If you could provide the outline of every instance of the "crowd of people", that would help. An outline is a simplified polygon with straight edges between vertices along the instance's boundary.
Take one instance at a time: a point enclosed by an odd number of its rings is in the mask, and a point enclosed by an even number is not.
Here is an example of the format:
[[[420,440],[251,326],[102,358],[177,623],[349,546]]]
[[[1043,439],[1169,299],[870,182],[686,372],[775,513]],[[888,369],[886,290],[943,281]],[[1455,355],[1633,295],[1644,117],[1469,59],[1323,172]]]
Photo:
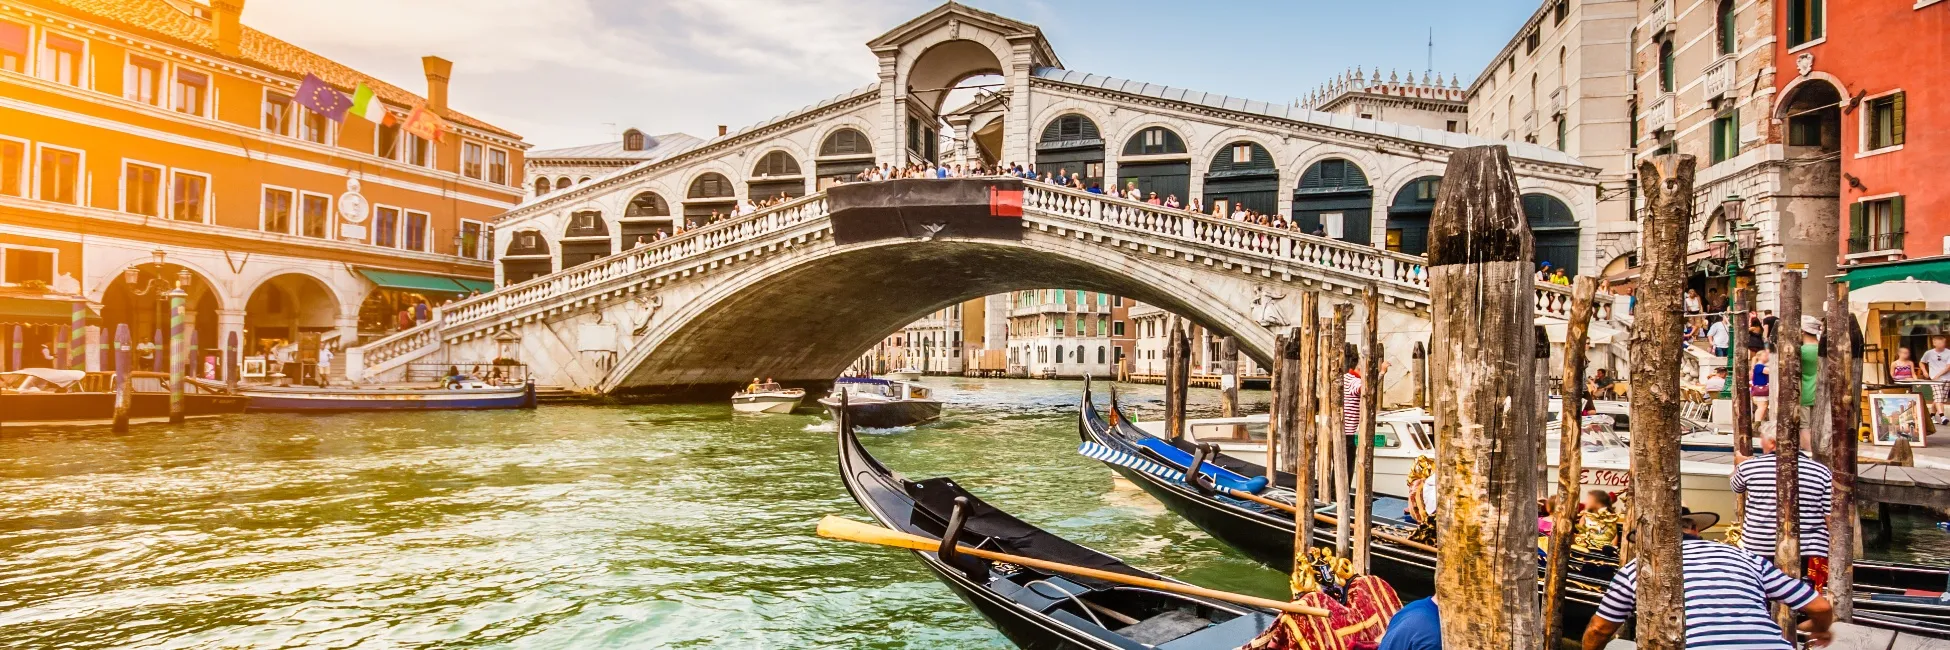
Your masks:
[[[854,182],[870,182],[901,179],[938,179],[984,177],[1009,177],[1067,187],[1088,193],[1146,203],[1166,209],[1183,210],[1188,212],[1279,229],[1299,230],[1298,222],[1280,214],[1263,213],[1237,202],[1215,201],[1209,210],[1197,196],[1183,201],[1174,193],[1161,194],[1139,188],[1137,181],[1128,181],[1121,187],[1112,182],[1108,187],[1080,173],[1073,173],[1066,167],[1060,167],[1053,173],[1018,164],[1003,164],[978,166],[919,164],[897,167],[884,163],[879,166],[866,169],[855,175]],[[1308,234],[1326,236],[1325,227],[1317,224]]]

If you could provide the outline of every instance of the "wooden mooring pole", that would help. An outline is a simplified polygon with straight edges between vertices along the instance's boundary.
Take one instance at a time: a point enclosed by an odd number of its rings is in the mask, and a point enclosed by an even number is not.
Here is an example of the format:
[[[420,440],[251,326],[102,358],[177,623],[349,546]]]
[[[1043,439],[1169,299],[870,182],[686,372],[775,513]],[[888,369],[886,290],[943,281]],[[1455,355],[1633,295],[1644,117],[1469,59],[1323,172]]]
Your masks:
[[[1289,357],[1286,351],[1297,343],[1287,333],[1277,333],[1275,339],[1270,376],[1270,397],[1264,471],[1270,485],[1276,481],[1280,458],[1280,447],[1285,444],[1287,419],[1286,411],[1294,407],[1294,398],[1288,394],[1291,388],[1291,380],[1287,378],[1289,367],[1298,360]]]
[[[1754,421],[1750,380],[1752,375],[1752,351],[1745,345],[1748,338],[1747,326],[1754,308],[1756,290],[1752,287],[1743,287],[1738,290],[1738,307],[1735,314],[1740,318],[1740,343],[1734,347],[1734,366],[1730,380],[1733,389],[1730,394],[1734,434],[1734,447],[1743,455],[1751,455],[1753,446]],[[1733,521],[1742,521],[1740,500],[1736,500],[1736,512]]]
[[[1351,552],[1350,477],[1348,438],[1346,428],[1346,372],[1348,364],[1347,353],[1347,325],[1353,310],[1351,303],[1340,303],[1335,306],[1324,340],[1329,349],[1324,351],[1329,402],[1323,405],[1327,415],[1324,430],[1328,433],[1330,444],[1324,446],[1330,450],[1329,464],[1333,489],[1332,495],[1335,505],[1335,545],[1336,557],[1349,557]]]
[[[1691,155],[1662,155],[1642,162],[1638,179],[1650,210],[1641,224],[1643,282],[1638,289],[1638,306],[1630,344],[1631,383],[1630,406],[1635,431],[1680,431],[1680,367],[1684,318],[1682,299],[1687,274],[1684,239],[1693,215],[1695,160]],[[1681,451],[1677,436],[1648,435],[1635,438],[1631,447],[1633,473],[1630,529],[1637,533],[1631,549],[1638,560],[1636,622],[1638,647],[1644,650],[1680,650],[1684,632],[1682,585],[1679,470]]]
[[[1567,580],[1568,560],[1574,538],[1574,514],[1581,497],[1581,413],[1585,390],[1583,378],[1587,361],[1588,332],[1597,280],[1589,275],[1575,278],[1564,344],[1564,355],[1560,394],[1560,457],[1556,498],[1551,514],[1551,529],[1547,559],[1543,621],[1542,650],[1553,650],[1557,639],[1562,635],[1562,616]]]
[[[1313,426],[1317,406],[1315,391],[1318,360],[1318,324],[1319,294],[1311,291],[1301,294],[1300,312],[1303,316],[1299,326],[1292,330],[1297,346],[1296,363],[1290,365],[1289,369],[1295,408],[1285,411],[1290,439],[1296,443],[1285,448],[1284,462],[1289,470],[1295,474],[1296,490],[1305,499],[1315,499],[1313,466],[1315,440]]]
[[[133,395],[130,378],[133,361],[131,339],[128,323],[117,324],[114,344],[115,348],[114,363],[114,393],[112,431],[120,433],[128,431]]]
[[[1238,357],[1237,340],[1231,336],[1220,337],[1217,365],[1220,375],[1221,407],[1220,417],[1230,418],[1239,417],[1237,363]]]
[[[1833,505],[1827,523],[1830,539],[1828,594],[1838,620],[1852,621],[1852,579],[1855,540],[1858,523],[1854,493],[1858,462],[1857,407],[1861,388],[1856,380],[1855,368],[1860,359],[1861,334],[1848,308],[1848,285],[1843,282],[1832,282],[1829,287],[1828,307],[1824,315],[1824,335],[1826,340],[1819,380],[1827,389],[1829,424],[1829,456],[1833,477]]]
[[[1802,367],[1800,350],[1803,336],[1801,301],[1803,277],[1800,270],[1789,268],[1782,271],[1776,312],[1779,316],[1775,329],[1774,379],[1770,383],[1774,404],[1771,410],[1775,422],[1777,539],[1774,559],[1777,567],[1789,576],[1799,578],[1803,573],[1800,566],[1799,473],[1802,434]],[[1789,640],[1794,638],[1794,613],[1783,604],[1774,606],[1775,617]]]
[[[1361,352],[1361,409],[1354,489],[1356,500],[1353,512],[1353,561],[1356,573],[1367,574],[1371,572],[1374,451],[1376,430],[1376,416],[1383,379],[1380,368],[1382,349],[1379,342],[1379,292],[1377,284],[1370,281],[1364,290],[1365,319]]]
[[[1534,367],[1532,375],[1536,392],[1535,399],[1536,436],[1534,456],[1535,460],[1534,479],[1538,496],[1548,495],[1549,471],[1546,430],[1549,422],[1548,403],[1551,391],[1550,344],[1546,328],[1542,325],[1534,325]],[[1560,400],[1560,412],[1572,412],[1581,411],[1581,405],[1567,400]]]
[[[1414,394],[1415,406],[1421,408],[1429,408],[1427,379],[1428,363],[1427,349],[1422,342],[1417,341],[1414,345],[1411,352],[1412,360],[1411,379],[1414,383]]]
[[[1165,422],[1167,438],[1173,441],[1181,440],[1186,435],[1186,412],[1190,354],[1189,343],[1182,319],[1172,318],[1166,351],[1167,357],[1165,383]]]
[[[1533,247],[1506,147],[1478,145],[1451,153],[1430,224],[1429,283],[1433,329],[1430,373],[1443,379],[1433,385],[1438,498],[1434,508],[1438,540],[1435,593],[1442,606],[1442,646],[1454,650],[1534,648],[1540,633],[1537,599],[1526,585],[1536,580],[1534,441],[1537,406],[1533,382],[1535,292],[1532,267]]]

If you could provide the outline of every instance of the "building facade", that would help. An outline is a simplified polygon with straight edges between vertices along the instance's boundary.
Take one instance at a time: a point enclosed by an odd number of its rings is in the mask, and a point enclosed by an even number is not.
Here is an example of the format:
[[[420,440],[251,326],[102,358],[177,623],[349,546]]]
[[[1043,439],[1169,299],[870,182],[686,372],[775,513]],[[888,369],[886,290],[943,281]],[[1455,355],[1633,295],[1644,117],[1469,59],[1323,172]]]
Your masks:
[[[1612,278],[1626,273],[1637,245],[1632,137],[1631,35],[1638,11],[1633,0],[1545,0],[1466,90],[1470,133],[1484,138],[1540,144],[1567,153],[1601,170],[1591,223],[1580,230],[1578,220],[1539,200],[1525,199],[1525,209],[1536,237],[1539,259],[1578,274]]]
[[[1834,193],[1837,180],[1817,149],[1788,147],[1776,122],[1777,35],[1775,3],[1743,3],[1733,0],[1686,3],[1662,0],[1641,2],[1634,61],[1639,125],[1637,149],[1640,160],[1667,153],[1692,155],[1696,161],[1694,220],[1688,231],[1689,289],[1698,293],[1713,312],[1725,308],[1731,286],[1755,286],[1762,308],[1774,308],[1780,274],[1791,264],[1808,264],[1812,278],[1833,273]],[[1819,292],[1806,293],[1802,309],[1813,314],[1822,302]]]
[[[397,313],[418,300],[437,302],[492,288],[491,219],[520,203],[525,144],[520,137],[449,108],[447,102],[451,63],[431,56],[425,60],[427,92],[424,98],[242,25],[243,1],[141,0],[28,0],[0,6],[0,274],[0,286],[15,297],[86,302],[90,345],[112,336],[117,325],[129,325],[135,342],[159,344],[157,359],[166,358],[167,292],[178,285],[188,293],[185,320],[205,354],[235,334],[248,354],[315,334],[326,347],[349,346],[397,327]],[[350,118],[340,124],[302,108],[292,96],[307,73],[349,95],[363,82],[396,123],[420,105],[445,118],[449,128],[439,141],[423,141],[396,127]],[[27,345],[62,342],[66,320],[51,328],[31,313],[9,313],[0,319],[23,325]],[[100,354],[87,353],[88,368],[100,367]]]
[[[1420,79],[1411,71],[1405,80],[1393,70],[1384,81],[1378,67],[1369,73],[1357,68],[1322,85],[1297,102],[1298,107],[1359,118],[1412,125],[1427,129],[1454,132],[1466,132],[1468,107],[1466,95],[1453,75],[1445,82],[1441,75],[1425,75]]]
[[[652,135],[633,128],[624,131],[617,140],[575,147],[529,151],[525,157],[526,172],[530,182],[527,198],[531,200],[603,177],[642,162],[658,160],[682,152],[698,145],[703,139],[680,132]],[[662,216],[668,216],[667,205]]]
[[[1061,289],[1041,289],[1010,292],[1009,297],[1007,357],[1011,375],[1045,378],[1094,376],[1099,377],[1113,376],[1120,363],[1131,351],[1133,340],[1128,331],[1128,312],[1130,301],[1104,293]]]
[[[1191,375],[1220,375],[1222,336],[1193,321],[1146,303],[1134,303],[1129,313],[1134,351],[1132,359],[1126,366],[1129,373],[1139,375],[1162,375],[1165,371],[1170,328],[1175,317],[1186,324],[1191,348]],[[1237,357],[1236,374],[1240,377],[1264,377],[1269,373],[1241,351]]]

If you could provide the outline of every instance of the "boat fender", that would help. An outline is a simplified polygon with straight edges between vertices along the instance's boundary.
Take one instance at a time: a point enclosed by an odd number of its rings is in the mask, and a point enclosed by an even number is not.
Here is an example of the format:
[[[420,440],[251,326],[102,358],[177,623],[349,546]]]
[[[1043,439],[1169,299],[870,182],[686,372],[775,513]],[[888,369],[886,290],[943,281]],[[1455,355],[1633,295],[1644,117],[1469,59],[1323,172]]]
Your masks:
[[[954,499],[948,525],[942,536],[937,552],[941,560],[958,570],[970,579],[985,585],[990,580],[989,561],[962,554],[957,549],[959,538],[966,522],[969,500],[964,496],[959,496]]]

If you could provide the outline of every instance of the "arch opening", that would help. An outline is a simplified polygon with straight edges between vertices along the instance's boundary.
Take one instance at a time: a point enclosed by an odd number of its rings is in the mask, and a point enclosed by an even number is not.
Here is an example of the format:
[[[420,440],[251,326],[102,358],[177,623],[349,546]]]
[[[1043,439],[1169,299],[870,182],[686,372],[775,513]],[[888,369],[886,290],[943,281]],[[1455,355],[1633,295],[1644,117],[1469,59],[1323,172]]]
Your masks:
[[[510,243],[501,257],[503,285],[517,284],[552,272],[552,254],[548,240],[538,230],[526,229],[510,233]]]
[[[1093,120],[1079,113],[1066,113],[1050,121],[1044,128],[1034,149],[1035,166],[1038,173],[1049,174],[1064,178],[1082,176],[1076,183],[1084,187],[1102,184],[1104,174],[1105,144],[1098,126]]]
[[[1417,255],[1427,255],[1429,222],[1439,192],[1441,175],[1429,175],[1412,180],[1395,194],[1388,209],[1385,245],[1388,250]]]
[[[626,206],[624,215],[620,221],[619,228],[624,248],[630,248],[663,238],[674,231],[675,223],[667,202],[655,191],[644,191],[635,195]]]
[[[286,367],[281,371],[295,382],[307,381],[322,337],[337,330],[341,307],[335,294],[319,280],[306,274],[288,273],[266,279],[252,292],[245,306],[243,345],[246,356],[264,355],[284,364],[299,363],[297,368]],[[352,345],[355,341],[341,341],[341,345]]]
[[[606,257],[614,252],[608,226],[600,211],[584,210],[571,213],[562,236],[562,256],[561,267],[565,269]]]
[[[702,225],[729,216],[734,210],[736,202],[734,189],[729,179],[717,172],[707,172],[695,178],[688,188],[683,208],[683,214],[687,228]]]
[[[1560,200],[1547,194],[1532,193],[1522,195],[1521,200],[1526,219],[1532,231],[1534,240],[1534,264],[1550,263],[1553,268],[1562,269],[1568,277],[1578,275],[1580,254],[1579,245],[1580,227],[1571,209]]]
[[[871,141],[865,133],[853,127],[842,127],[830,133],[822,140],[814,165],[818,191],[823,191],[830,186],[850,181],[861,172],[874,166],[874,151]]]
[[[192,357],[202,357],[204,350],[222,350],[218,312],[223,307],[209,280],[186,266],[166,263],[159,267],[153,263],[135,264],[138,274],[133,284],[126,281],[126,274],[115,275],[103,292],[100,323],[102,345],[98,350],[101,369],[112,370],[114,366],[113,342],[118,325],[128,325],[132,344],[137,348],[132,360],[136,370],[165,371],[169,353],[170,306],[166,293],[187,275],[189,281],[182,286],[188,294],[185,303],[185,323],[196,340],[190,345]],[[25,349],[36,350],[35,333],[41,328],[23,328]],[[22,354],[24,366],[35,367],[39,354]],[[39,343],[55,348],[51,337]]]
[[[1152,125],[1131,136],[1124,144],[1119,158],[1118,173],[1118,186],[1124,188],[1135,187],[1148,196],[1154,192],[1164,200],[1175,196],[1182,205],[1190,199],[1190,158],[1185,141],[1179,134],[1167,127]]]
[[[1228,144],[1215,155],[1205,179],[1204,188],[1205,205],[1229,213],[1239,206],[1257,213],[1270,215],[1278,213],[1279,172],[1269,151],[1257,143],[1242,140]]]
[[[1315,233],[1357,244],[1371,243],[1373,190],[1364,171],[1353,162],[1344,158],[1328,158],[1314,163],[1304,170],[1292,196],[1293,219],[1304,232]]]
[[[804,180],[799,162],[787,152],[775,150],[760,158],[753,168],[748,185],[747,195],[753,202],[782,198],[797,198],[806,194]]]

